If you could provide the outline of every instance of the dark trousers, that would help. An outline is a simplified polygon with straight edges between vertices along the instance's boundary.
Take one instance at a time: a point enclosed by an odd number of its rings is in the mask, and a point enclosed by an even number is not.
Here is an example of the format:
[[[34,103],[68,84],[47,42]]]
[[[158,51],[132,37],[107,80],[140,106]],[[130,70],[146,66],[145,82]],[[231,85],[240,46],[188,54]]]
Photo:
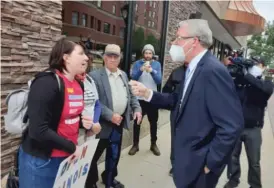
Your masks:
[[[88,188],[95,184],[99,180],[98,173],[98,168],[97,163],[98,161],[105,149],[107,149],[106,153],[105,162],[105,170],[102,174],[103,182],[105,183],[106,187],[106,188],[110,187],[114,179],[118,174],[118,172],[117,168],[120,157],[121,152],[122,136],[122,131],[123,131],[122,127],[114,127],[109,139],[100,139],[99,143],[98,144],[94,155],[92,161],[88,176],[87,178],[85,187]]]
[[[170,158],[172,169],[174,165],[174,135],[175,127],[172,123],[172,119],[174,115],[174,113],[172,110],[170,116],[171,130],[171,147]]]
[[[157,131],[158,113],[158,108],[155,108],[154,106],[147,102],[142,100],[139,100],[140,105],[142,109],[142,113],[143,117],[146,115],[147,115],[150,125],[151,143],[156,143],[157,139]],[[139,144],[140,130],[140,125],[137,124],[137,121],[135,121],[134,124],[134,136],[133,141],[134,145],[138,145]]]
[[[240,179],[241,172],[240,163],[240,156],[242,148],[242,143],[243,141],[245,147],[246,153],[248,160],[248,181],[249,185],[253,188],[262,188],[261,179],[260,159],[261,149],[262,140],[261,133],[261,128],[248,128],[250,129],[245,129],[242,134],[239,141],[238,141],[232,154],[232,157],[229,165],[228,166],[229,181],[231,185],[236,186],[240,183],[239,179]]]
[[[215,188],[218,182],[219,178],[220,177],[212,172],[210,172],[207,174],[204,173],[204,170],[203,170],[197,179],[194,183],[194,184],[189,186],[189,188]]]
[[[172,125],[171,127],[171,149],[170,158],[172,169],[174,165],[174,131]]]

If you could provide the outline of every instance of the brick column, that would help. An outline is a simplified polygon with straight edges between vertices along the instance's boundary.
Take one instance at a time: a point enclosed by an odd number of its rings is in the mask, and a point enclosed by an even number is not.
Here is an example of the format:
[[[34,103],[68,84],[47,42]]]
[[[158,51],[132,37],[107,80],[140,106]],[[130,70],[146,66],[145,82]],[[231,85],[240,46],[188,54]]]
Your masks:
[[[13,164],[14,158],[14,152],[18,147],[21,135],[9,135],[4,129],[3,116],[6,112],[6,107],[4,100],[7,95],[11,90],[26,86],[27,81],[37,72],[44,69],[47,67],[49,54],[54,43],[61,37],[62,21],[61,15],[62,7],[62,1],[2,1],[1,18],[1,90],[2,88],[1,97],[1,137],[2,141],[1,146],[1,176],[7,173]]]
[[[165,59],[164,64],[163,81],[163,85],[164,85],[169,76],[173,69],[177,68],[180,64],[172,62],[169,54],[170,44],[171,40],[175,38],[176,34],[176,31],[178,27],[178,23],[181,21],[188,19],[191,13],[195,13],[200,10],[201,2],[197,1],[170,1],[169,8],[168,22],[167,35]]]

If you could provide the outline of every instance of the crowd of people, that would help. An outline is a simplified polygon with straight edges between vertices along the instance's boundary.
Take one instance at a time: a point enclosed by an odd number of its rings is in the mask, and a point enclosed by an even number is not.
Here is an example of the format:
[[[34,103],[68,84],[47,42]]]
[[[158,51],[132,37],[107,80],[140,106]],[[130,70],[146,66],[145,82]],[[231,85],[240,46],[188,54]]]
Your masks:
[[[87,137],[96,137],[99,141],[93,157],[86,182],[86,188],[96,188],[99,177],[97,162],[106,149],[105,169],[101,176],[106,188],[124,188],[124,184],[116,179],[121,151],[122,138],[124,129],[129,129],[131,120],[134,120],[133,145],[128,155],[135,155],[139,150],[139,139],[141,124],[144,116],[147,115],[150,125],[151,144],[150,149],[155,156],[162,154],[156,144],[157,137],[158,109],[166,109],[171,111],[170,119],[171,129],[171,161],[172,167],[169,174],[173,176],[175,186],[179,188],[212,188],[216,187],[218,180],[224,169],[228,164],[228,182],[225,188],[236,187],[239,183],[240,174],[239,159],[241,148],[241,142],[245,142],[249,163],[249,183],[252,188],[262,188],[260,177],[260,161],[261,129],[263,125],[264,112],[267,102],[273,91],[273,84],[262,80],[264,62],[258,60],[252,68],[243,71],[243,77],[248,81],[248,87],[244,87],[244,98],[239,97],[239,91],[227,69],[208,49],[212,44],[212,33],[206,20],[196,19],[181,21],[176,34],[176,38],[172,43],[170,54],[173,62],[179,62],[183,65],[173,70],[161,93],[157,88],[162,82],[161,62],[152,59],[155,54],[154,47],[148,43],[143,49],[143,58],[135,62],[132,69],[130,79],[119,67],[121,56],[121,48],[115,44],[110,44],[106,46],[103,57],[104,63],[103,68],[92,71],[92,57],[83,46],[63,38],[57,41],[50,54],[48,69],[37,74],[31,84],[28,100],[28,107],[27,114],[29,121],[29,125],[24,132],[19,154],[19,184],[21,188],[49,188],[53,187],[56,175],[61,162],[69,156],[79,157],[80,153],[77,141],[79,129],[84,129]],[[60,78],[61,83],[57,82],[56,75]]]

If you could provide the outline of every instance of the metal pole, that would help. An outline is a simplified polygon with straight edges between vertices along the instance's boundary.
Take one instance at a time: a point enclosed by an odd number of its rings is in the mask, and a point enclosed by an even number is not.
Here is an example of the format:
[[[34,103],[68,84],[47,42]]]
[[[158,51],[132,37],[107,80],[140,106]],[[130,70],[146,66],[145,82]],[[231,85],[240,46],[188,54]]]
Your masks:
[[[123,57],[123,61],[121,67],[122,70],[125,71],[128,76],[130,76],[130,70],[132,51],[132,37],[133,23],[134,13],[135,1],[129,1],[128,4],[128,14],[127,21],[125,29],[126,31],[124,37],[124,46]]]
[[[163,1],[163,17],[162,21],[161,38],[160,37],[161,44],[160,49],[159,60],[161,64],[162,70],[162,74],[163,72],[164,60],[165,54],[166,40],[168,25],[168,21],[169,5],[169,1]],[[158,90],[160,90],[161,86],[160,87],[159,85]]]

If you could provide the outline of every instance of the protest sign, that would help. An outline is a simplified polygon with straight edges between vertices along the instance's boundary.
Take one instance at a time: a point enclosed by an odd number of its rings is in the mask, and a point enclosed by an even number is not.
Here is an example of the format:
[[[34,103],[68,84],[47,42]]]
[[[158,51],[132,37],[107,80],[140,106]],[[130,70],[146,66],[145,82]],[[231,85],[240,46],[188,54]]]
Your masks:
[[[82,150],[80,157],[79,157],[75,159],[70,159],[73,157],[69,157],[60,164],[53,188],[81,188],[85,187],[85,182],[88,174],[92,159],[96,149],[99,140],[97,139],[91,139],[86,142],[82,145],[80,146],[81,152]]]

